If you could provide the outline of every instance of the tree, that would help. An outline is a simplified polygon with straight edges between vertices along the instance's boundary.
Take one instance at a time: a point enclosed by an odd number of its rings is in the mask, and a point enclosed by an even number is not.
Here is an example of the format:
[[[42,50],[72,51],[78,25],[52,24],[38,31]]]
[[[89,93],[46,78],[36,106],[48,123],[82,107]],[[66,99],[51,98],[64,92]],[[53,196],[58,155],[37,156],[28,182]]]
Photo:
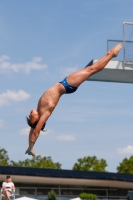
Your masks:
[[[80,158],[77,160],[78,162],[74,164],[73,169],[73,170],[77,170],[92,171],[96,171],[105,172],[105,167],[107,167],[107,165],[106,160],[102,159],[98,160],[96,156],[90,157],[89,155],[88,157]]]
[[[85,193],[81,193],[79,196],[81,200],[96,200],[97,199],[97,195],[93,194]]]
[[[118,164],[120,165],[117,167],[117,172],[120,173],[126,173],[133,174],[133,156],[130,156],[129,160],[128,158],[124,158],[122,162]]]
[[[56,195],[54,191],[55,190],[50,190],[52,191],[48,192],[48,198],[47,196],[46,200],[57,200]]]
[[[0,166],[9,166],[9,158],[7,152],[3,147],[1,150],[0,148]]]
[[[52,157],[42,157],[39,155],[37,156],[35,156],[31,159],[27,159],[23,161],[21,161],[15,162],[11,160],[10,165],[11,166],[25,167],[40,168],[46,168],[57,169],[61,169],[61,164],[59,163],[54,163],[51,158]]]

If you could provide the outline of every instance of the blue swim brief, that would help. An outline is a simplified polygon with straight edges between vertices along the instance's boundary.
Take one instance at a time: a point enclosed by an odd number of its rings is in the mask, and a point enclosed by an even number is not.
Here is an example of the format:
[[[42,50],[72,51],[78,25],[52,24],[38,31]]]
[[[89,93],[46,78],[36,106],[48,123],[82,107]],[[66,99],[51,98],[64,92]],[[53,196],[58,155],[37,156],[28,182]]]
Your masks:
[[[66,94],[75,92],[77,89],[77,87],[72,86],[68,84],[67,80],[66,79],[68,78],[66,78],[62,81],[58,83],[60,83],[64,86],[66,90]]]

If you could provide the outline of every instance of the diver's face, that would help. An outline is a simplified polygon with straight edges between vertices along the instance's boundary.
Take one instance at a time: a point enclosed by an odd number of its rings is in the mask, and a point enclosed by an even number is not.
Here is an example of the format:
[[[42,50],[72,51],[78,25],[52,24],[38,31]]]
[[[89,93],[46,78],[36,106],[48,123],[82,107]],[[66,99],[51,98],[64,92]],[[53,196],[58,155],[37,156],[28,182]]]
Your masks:
[[[38,112],[36,110],[32,109],[29,115],[29,117],[31,121],[32,124],[34,124],[39,118]]]

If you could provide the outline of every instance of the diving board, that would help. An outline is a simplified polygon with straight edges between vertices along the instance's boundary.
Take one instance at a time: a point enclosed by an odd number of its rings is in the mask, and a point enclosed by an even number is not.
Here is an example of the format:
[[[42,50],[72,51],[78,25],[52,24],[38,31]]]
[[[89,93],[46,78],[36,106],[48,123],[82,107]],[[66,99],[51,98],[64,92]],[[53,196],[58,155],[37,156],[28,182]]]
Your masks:
[[[124,62],[125,61],[121,61],[111,60],[102,71],[98,72],[95,74],[89,77],[88,81],[98,81],[111,82],[128,83],[133,83],[133,63],[126,63],[126,66]],[[87,66],[90,66],[99,60],[96,60],[95,59],[91,61]]]
[[[109,62],[103,70],[89,77],[88,81],[101,81],[112,82],[129,83],[133,83],[133,22],[123,22],[123,40],[107,40],[107,51],[117,44],[120,43],[123,45],[122,49],[119,53],[117,57],[118,58],[114,58],[110,61]],[[95,59],[91,61],[87,66],[91,66],[93,64],[98,60]],[[123,53],[123,57],[122,59],[122,55]]]

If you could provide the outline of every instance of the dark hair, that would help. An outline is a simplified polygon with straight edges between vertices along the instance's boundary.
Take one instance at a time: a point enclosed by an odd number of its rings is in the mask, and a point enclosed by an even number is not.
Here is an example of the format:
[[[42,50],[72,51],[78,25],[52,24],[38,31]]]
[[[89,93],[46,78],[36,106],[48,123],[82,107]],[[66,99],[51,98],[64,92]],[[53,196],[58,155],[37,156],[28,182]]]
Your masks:
[[[34,129],[36,126],[38,122],[39,121],[37,121],[32,124],[30,118],[26,117],[27,124],[32,128]],[[41,129],[43,132],[46,124],[45,122]]]
[[[7,174],[6,179],[10,178],[10,175],[8,175]]]

